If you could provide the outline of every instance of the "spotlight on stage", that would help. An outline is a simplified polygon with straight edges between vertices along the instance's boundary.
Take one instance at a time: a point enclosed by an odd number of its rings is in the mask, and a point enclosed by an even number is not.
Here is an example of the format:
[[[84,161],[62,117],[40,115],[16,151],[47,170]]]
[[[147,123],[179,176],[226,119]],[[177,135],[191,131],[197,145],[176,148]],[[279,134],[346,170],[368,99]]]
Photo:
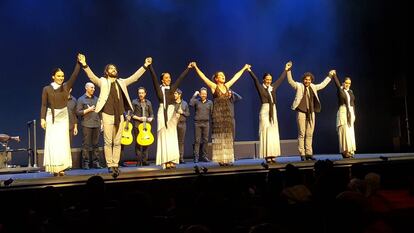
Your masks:
[[[269,169],[269,167],[268,163],[264,162],[262,162],[261,165],[264,169]]]

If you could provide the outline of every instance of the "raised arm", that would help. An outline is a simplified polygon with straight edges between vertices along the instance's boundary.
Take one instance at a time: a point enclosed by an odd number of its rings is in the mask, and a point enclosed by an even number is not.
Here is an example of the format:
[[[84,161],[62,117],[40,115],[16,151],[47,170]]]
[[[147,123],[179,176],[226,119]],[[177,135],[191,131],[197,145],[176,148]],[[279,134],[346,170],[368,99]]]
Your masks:
[[[153,83],[154,89],[157,95],[159,101],[162,102],[163,100],[163,95],[162,91],[160,87],[160,83],[159,82],[156,74],[152,64],[149,67],[151,76]]]
[[[199,91],[195,91],[195,92],[191,98],[189,102],[189,105],[192,107],[194,107],[197,101],[197,98],[195,98],[199,95]]]
[[[331,74],[333,71],[332,69],[329,73],[329,75],[320,83],[315,85],[316,90],[320,90],[324,88],[328,85],[332,78]]]
[[[228,89],[242,76],[243,72],[251,67],[249,64],[245,64],[244,67],[235,74],[232,79],[225,83],[225,85]]]
[[[288,63],[286,63],[284,71],[283,71],[279,77],[272,85],[273,88],[276,89],[280,86],[285,79],[287,73],[290,69],[291,71],[292,63],[290,60]]]
[[[287,72],[287,76],[288,82],[291,86],[292,88],[296,90],[297,88],[297,82],[293,80],[292,74],[291,67],[290,68]],[[292,67],[292,62],[290,62],[291,64]]]
[[[341,85],[338,77],[337,76],[335,69],[332,74],[330,72],[330,74],[334,80],[336,86],[338,90],[341,88]]]
[[[81,54],[78,54],[78,61],[82,66],[83,69],[88,77],[93,83],[99,87],[101,86],[101,82],[100,80],[93,72],[89,67],[86,62],[86,58],[85,55]]]
[[[76,62],[75,68],[74,69],[69,80],[67,81],[65,85],[66,85],[68,90],[70,90],[73,86],[78,76],[80,70],[80,66],[79,62]]]
[[[171,87],[170,91],[173,92],[178,88],[180,84],[187,75],[189,71],[192,67],[191,62],[179,77],[174,83]]]
[[[216,84],[210,80],[210,79],[206,77],[204,73],[199,69],[196,63],[197,62],[193,62],[189,64],[194,68],[195,68],[196,71],[198,75],[212,91],[214,94],[214,92],[216,88]]]
[[[152,59],[151,57],[147,57],[145,60],[145,61],[144,65],[139,68],[134,74],[129,77],[125,79],[124,80],[125,85],[127,86],[137,81],[145,72],[148,68],[148,66],[152,64]]]

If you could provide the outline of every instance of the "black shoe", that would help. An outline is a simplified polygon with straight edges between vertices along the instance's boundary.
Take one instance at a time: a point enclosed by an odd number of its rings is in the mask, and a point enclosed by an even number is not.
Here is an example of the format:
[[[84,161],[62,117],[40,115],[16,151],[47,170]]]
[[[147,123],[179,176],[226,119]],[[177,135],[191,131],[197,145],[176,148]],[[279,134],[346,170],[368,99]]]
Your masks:
[[[149,162],[145,161],[143,161],[142,164],[142,166],[149,166],[151,164]]]
[[[194,156],[193,162],[196,163],[200,162],[199,161],[199,156]]]
[[[182,159],[180,159],[179,162],[179,164],[186,164],[186,162]]]
[[[90,169],[89,164],[90,163],[85,163],[82,165],[82,169],[89,170]]]
[[[305,161],[305,156],[300,156],[301,161]]]
[[[210,160],[205,156],[201,156],[199,160],[199,161],[204,162],[210,162]]]
[[[108,168],[108,173],[113,173],[113,167],[108,167],[107,170]]]
[[[306,156],[306,160],[310,160],[315,161],[316,159],[312,156]]]
[[[120,171],[118,167],[113,167],[113,171],[112,176],[115,180],[119,175],[120,173]]]

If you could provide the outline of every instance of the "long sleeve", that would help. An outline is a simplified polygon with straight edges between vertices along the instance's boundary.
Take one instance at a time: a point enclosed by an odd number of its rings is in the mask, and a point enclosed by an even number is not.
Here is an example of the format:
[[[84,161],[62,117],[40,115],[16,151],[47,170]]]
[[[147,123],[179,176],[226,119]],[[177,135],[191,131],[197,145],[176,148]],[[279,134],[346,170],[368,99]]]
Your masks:
[[[196,103],[198,100],[196,97],[196,96],[193,95],[189,102],[189,105],[192,107],[194,107]]]
[[[280,75],[278,79],[272,84],[273,89],[277,89],[282,83],[285,80],[287,72],[285,69]]]
[[[297,83],[293,80],[292,73],[291,71],[288,71],[287,74],[288,83],[290,84],[292,88],[296,90],[297,88]]]
[[[41,111],[40,118],[42,119],[46,119],[46,115],[47,105],[48,98],[47,87],[44,87],[42,92],[42,96]]]
[[[187,69],[183,71],[183,72],[171,87],[170,91],[173,93],[178,88],[180,84],[187,75],[189,71],[190,68],[187,68]]]
[[[330,77],[326,77],[321,83],[315,85],[315,88],[318,90],[320,90],[324,88],[328,85],[331,80],[331,79]]]
[[[257,77],[254,73],[253,71],[249,71],[249,73],[254,82],[257,92],[260,94],[260,91],[261,85]]]
[[[83,102],[82,103],[83,98],[81,97],[79,98],[78,99],[78,100],[76,104],[76,112],[77,116],[83,117],[82,116],[84,115]]]
[[[187,117],[190,116],[189,106],[188,106],[187,102],[183,101],[182,100],[183,111],[183,115]]]
[[[163,95],[162,91],[160,87],[160,84],[157,77],[153,67],[151,64],[149,67],[151,75],[151,76],[153,83],[154,89],[157,95],[159,102],[162,103],[163,101]]]
[[[89,66],[85,68],[84,69],[84,70],[86,74],[91,81],[92,82],[99,87],[101,87],[101,81],[93,72],[90,68]]]
[[[335,84],[338,90],[341,88],[341,85],[337,76],[338,75],[335,75],[333,76]]]
[[[77,62],[75,66],[74,70],[70,78],[66,83],[67,90],[70,90],[73,86],[78,76],[80,70],[80,66],[78,62]]]
[[[139,79],[145,72],[148,68],[149,67],[145,68],[144,66],[141,66],[134,74],[129,77],[125,79],[123,79],[126,86],[127,86],[139,80]]]

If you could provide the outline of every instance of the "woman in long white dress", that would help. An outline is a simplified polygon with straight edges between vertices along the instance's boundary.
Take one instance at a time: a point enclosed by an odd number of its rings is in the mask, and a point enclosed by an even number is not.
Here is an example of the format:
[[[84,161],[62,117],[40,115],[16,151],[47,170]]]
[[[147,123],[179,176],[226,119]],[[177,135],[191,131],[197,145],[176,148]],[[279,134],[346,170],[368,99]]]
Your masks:
[[[284,70],[277,80],[273,84],[271,74],[265,73],[263,77],[263,83],[261,84],[256,76],[250,68],[248,70],[253,80],[261,101],[261,107],[259,117],[259,158],[264,159],[268,163],[276,163],[276,157],[281,155],[280,146],[280,140],[277,116],[276,105],[276,91],[286,77],[286,72],[291,69],[292,63],[288,62],[286,65]]]
[[[353,158],[356,150],[355,132],[354,128],[355,118],[355,109],[354,111],[355,103],[355,97],[352,90],[350,89],[351,85],[351,77],[345,77],[344,81],[341,85],[335,71],[333,76],[337,88],[338,102],[339,108],[337,114],[336,126],[338,134],[339,144],[339,150],[343,157],[344,158]]]
[[[72,167],[72,162],[69,133],[69,118],[67,106],[69,92],[77,78],[80,68],[79,62],[77,63],[70,78],[67,82],[64,82],[64,73],[61,68],[56,68],[52,73],[52,78],[53,82],[43,88],[42,96],[41,115],[41,126],[45,131],[44,162],[45,171],[57,176],[63,176],[65,170]]]
[[[190,64],[186,69],[179,77],[174,84],[171,84],[171,77],[169,73],[161,73],[161,86],[158,80],[152,65],[149,66],[155,90],[160,104],[158,109],[157,118],[157,144],[156,165],[160,165],[165,169],[175,168],[179,161],[180,156],[179,152],[177,130],[177,126],[180,114],[182,113],[182,109],[178,109],[178,112],[175,111],[175,104],[174,93],[177,89],[182,81],[187,75],[190,68]]]

